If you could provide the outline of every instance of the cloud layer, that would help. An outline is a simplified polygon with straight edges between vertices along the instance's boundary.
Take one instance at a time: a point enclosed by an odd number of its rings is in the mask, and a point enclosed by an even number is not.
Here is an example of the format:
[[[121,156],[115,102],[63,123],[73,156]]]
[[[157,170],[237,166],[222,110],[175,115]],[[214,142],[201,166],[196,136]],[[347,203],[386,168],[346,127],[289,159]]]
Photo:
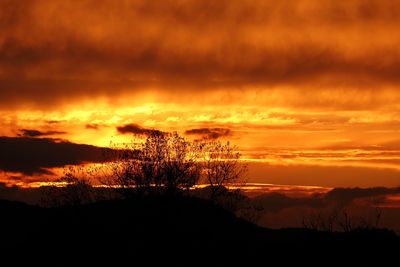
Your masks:
[[[72,97],[116,96],[155,88],[168,94],[176,90],[195,93],[199,90],[220,88],[232,90],[248,86],[274,87],[279,86],[295,86],[307,91],[324,88],[358,88],[362,90],[399,84],[400,56],[397,50],[400,39],[396,33],[400,15],[400,1],[305,1],[253,1],[249,2],[237,1],[108,1],[26,1],[2,1],[0,5],[0,84],[0,101],[4,104],[33,103],[45,107]]]

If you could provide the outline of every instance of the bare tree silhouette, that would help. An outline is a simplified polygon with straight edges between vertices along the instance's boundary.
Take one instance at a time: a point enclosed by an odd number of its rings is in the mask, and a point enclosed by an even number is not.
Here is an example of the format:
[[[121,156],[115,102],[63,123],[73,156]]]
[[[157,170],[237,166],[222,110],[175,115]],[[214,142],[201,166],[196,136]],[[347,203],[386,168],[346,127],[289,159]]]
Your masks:
[[[368,216],[358,216],[352,215],[350,211],[346,207],[340,206],[342,207],[333,207],[330,211],[326,212],[320,212],[310,213],[303,216],[302,220],[302,224],[304,228],[316,230],[321,231],[327,231],[331,232],[335,231],[350,232],[360,230],[366,230],[379,229],[382,211],[378,206],[374,209],[373,213]]]
[[[247,171],[247,165],[241,162],[240,161],[241,154],[238,151],[237,147],[230,144],[230,142],[223,143],[217,142],[208,142],[202,144],[202,146],[204,165],[203,171],[206,182],[210,185],[211,191],[211,198],[215,198],[219,194],[223,193],[226,186],[232,184],[236,184],[244,182],[244,176]]]
[[[240,154],[237,148],[229,143],[223,143],[216,141],[188,141],[176,132],[168,133],[157,131],[148,132],[144,142],[134,142],[117,147],[107,151],[114,154],[106,156],[112,159],[110,163],[105,164],[109,170],[110,176],[101,183],[110,186],[114,185],[126,195],[141,195],[149,193],[165,193],[172,194],[190,189],[201,182],[208,184],[211,189],[211,198],[215,198],[219,194],[225,193],[227,185],[242,182],[247,166],[240,161]]]
[[[199,163],[200,147],[197,143],[189,142],[176,133],[166,133],[155,131],[148,134],[144,143],[135,143],[125,144],[121,149],[113,149],[112,162],[106,164],[110,170],[111,176],[109,180],[108,185],[112,184],[116,185],[124,191],[126,195],[135,194],[142,194],[152,192],[173,194],[182,189],[188,189],[198,183],[201,173],[201,167]]]

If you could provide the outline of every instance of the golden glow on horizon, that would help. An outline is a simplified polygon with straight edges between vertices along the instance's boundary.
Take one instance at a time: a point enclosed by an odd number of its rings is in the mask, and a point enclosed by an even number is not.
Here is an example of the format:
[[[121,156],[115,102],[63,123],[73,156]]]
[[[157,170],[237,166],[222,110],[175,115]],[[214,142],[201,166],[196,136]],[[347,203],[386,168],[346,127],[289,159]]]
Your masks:
[[[315,194],[324,194],[328,192],[334,188],[315,186],[293,185],[266,184],[259,183],[249,183],[241,185],[230,185],[226,187],[232,190],[239,189],[245,194],[252,197],[266,193],[278,193],[283,194],[290,197],[308,197]],[[33,182],[29,183],[19,182],[14,184],[10,184],[7,186],[17,186],[23,188],[38,188],[42,187],[51,186],[62,187],[68,184],[65,182],[59,182],[49,181],[45,182],[41,181],[42,182]],[[208,184],[200,184],[191,189],[198,188],[203,188],[209,186]],[[94,187],[99,188],[105,187],[109,188],[109,186],[101,185],[94,185]],[[393,200],[397,201],[394,196]]]
[[[111,102],[98,100],[92,103],[88,101],[72,103],[55,110],[0,110],[0,124],[3,125],[1,134],[8,136],[15,136],[19,134],[19,129],[35,129],[43,131],[63,131],[67,133],[48,137],[65,139],[75,143],[88,144],[107,148],[111,143],[124,143],[132,141],[132,135],[118,133],[116,127],[132,123],[145,128],[166,131],[177,131],[184,135],[186,130],[202,128],[225,128],[231,131],[230,135],[221,138],[224,140],[229,140],[240,147],[245,161],[266,163],[284,167],[292,165],[327,166],[347,166],[400,170],[400,145],[397,141],[400,113],[382,108],[375,110],[339,110],[333,113],[323,108],[312,107],[302,108],[279,102],[267,107],[256,101],[245,103],[249,100],[240,100],[240,96],[245,92],[229,93],[228,102],[216,104],[209,100],[195,101],[188,103],[178,101],[174,102],[164,102],[155,98],[150,102],[141,102],[135,97],[126,97],[122,100],[115,99]],[[218,97],[223,101],[226,97],[226,93],[220,92]],[[283,90],[279,98],[284,99],[288,92]],[[375,184],[385,184],[384,177]],[[185,136],[189,139],[197,136]],[[353,100],[351,95],[348,101]]]

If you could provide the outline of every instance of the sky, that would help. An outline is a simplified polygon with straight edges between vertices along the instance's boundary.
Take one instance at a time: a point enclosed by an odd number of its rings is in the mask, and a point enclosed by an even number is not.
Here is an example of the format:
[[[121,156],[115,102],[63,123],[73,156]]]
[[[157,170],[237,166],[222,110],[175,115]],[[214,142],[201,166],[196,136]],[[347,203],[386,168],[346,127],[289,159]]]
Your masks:
[[[0,180],[12,184],[24,184],[51,179],[66,165],[100,162],[101,147],[109,147],[110,142],[128,142],[134,134],[145,134],[152,130],[177,131],[188,139],[229,140],[240,148],[243,159],[249,163],[249,182],[332,187],[400,186],[400,57],[399,48],[400,0],[360,0],[338,1],[330,0],[266,1],[206,0],[202,1],[86,0],[78,1],[0,0]]]

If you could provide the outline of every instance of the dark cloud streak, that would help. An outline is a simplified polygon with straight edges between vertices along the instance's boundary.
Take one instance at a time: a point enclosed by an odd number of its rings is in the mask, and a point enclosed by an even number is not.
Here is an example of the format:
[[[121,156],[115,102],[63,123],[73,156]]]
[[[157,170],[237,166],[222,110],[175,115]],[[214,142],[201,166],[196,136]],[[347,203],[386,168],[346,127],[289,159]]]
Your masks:
[[[194,135],[199,136],[204,139],[210,140],[214,140],[218,139],[222,137],[227,137],[232,135],[232,131],[230,129],[226,128],[198,128],[194,129],[186,130],[185,133],[187,135]]]
[[[153,133],[159,134],[163,132],[160,131],[155,129],[152,129],[144,128],[136,124],[128,124],[121,126],[117,127],[117,131],[122,134],[126,134],[143,135],[149,135]]]
[[[38,130],[32,129],[20,129],[21,134],[18,136],[27,137],[40,137],[54,135],[66,134],[66,132],[60,131],[49,131],[43,132]]]
[[[86,129],[90,129],[97,130],[99,129],[99,125],[97,124],[86,124],[85,127]]]
[[[49,174],[48,168],[61,167],[68,165],[74,165],[92,162],[90,163],[102,162],[105,160],[104,153],[106,149],[95,146],[71,143],[66,141],[62,141],[57,139],[45,138],[15,137],[4,137],[0,137],[0,169],[7,172],[15,172],[27,175],[40,174]]]

